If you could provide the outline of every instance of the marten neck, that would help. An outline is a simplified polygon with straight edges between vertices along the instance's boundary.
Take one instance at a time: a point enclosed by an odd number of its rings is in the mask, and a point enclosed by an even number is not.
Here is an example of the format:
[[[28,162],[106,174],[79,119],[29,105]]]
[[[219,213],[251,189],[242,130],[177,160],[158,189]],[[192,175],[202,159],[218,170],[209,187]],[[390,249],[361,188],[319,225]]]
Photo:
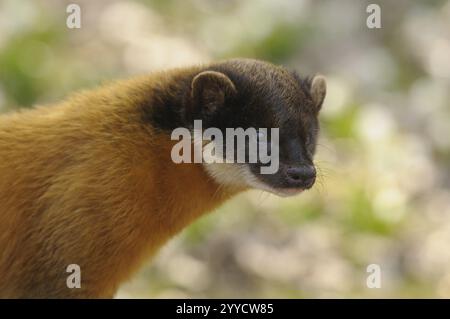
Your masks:
[[[112,205],[105,208],[108,213],[103,226],[99,228],[99,236],[109,228],[114,240],[107,245],[115,252],[102,255],[102,263],[107,263],[112,270],[101,280],[100,286],[111,292],[139,266],[146,258],[151,256],[168,240],[202,215],[210,212],[241,190],[220,185],[209,176],[202,163],[186,163],[176,164],[171,158],[171,150],[176,141],[171,141],[171,131],[166,127],[154,126],[160,119],[161,113],[176,116],[183,106],[182,82],[178,81],[163,74],[162,77],[151,76],[134,79],[103,88],[77,101],[73,116],[89,117],[90,112],[104,112],[103,122],[93,121],[88,123],[101,132],[102,140],[98,142],[109,147],[100,149],[93,144],[94,156],[108,165],[96,170],[97,182],[114,184],[97,197],[106,197]],[[174,90],[155,96],[153,92],[167,85]],[[94,240],[94,245],[103,246],[101,237]],[[95,105],[95,107],[85,107],[85,112],[78,112],[83,105]],[[77,123],[81,120],[73,118],[71,122]],[[116,167],[120,168],[119,175]]]
[[[158,140],[158,152],[160,152],[156,161],[158,166],[156,170],[159,176],[152,183],[158,187],[158,192],[161,196],[162,201],[161,206],[165,213],[158,215],[160,225],[164,223],[164,230],[176,232],[189,224],[202,215],[215,209],[226,200],[241,191],[240,189],[234,189],[217,184],[206,172],[202,164],[190,163],[183,163],[177,164],[172,161],[170,155],[173,141],[167,140],[168,135],[162,134],[155,138]]]
[[[127,140],[134,138],[135,149],[128,153],[133,157],[132,162],[139,164],[131,168],[133,183],[137,193],[136,197],[149,212],[144,212],[148,218],[146,223],[150,223],[149,227],[152,231],[150,241],[156,240],[161,241],[155,245],[159,245],[203,214],[209,212],[243,189],[226,187],[219,184],[210,177],[201,163],[187,163],[175,164],[171,158],[171,150],[176,141],[171,141],[171,133],[174,128],[188,126],[183,116],[186,98],[186,92],[189,92],[192,79],[199,70],[195,69],[190,69],[183,71],[162,73],[130,80],[126,85],[120,84],[122,90],[119,97],[115,94],[116,99],[126,95],[128,105],[129,99],[133,99],[133,111],[127,111],[121,116],[124,135],[128,135]],[[136,114],[133,119],[140,123],[135,126],[135,130],[130,130],[129,113]],[[121,111],[124,103],[114,103]],[[113,93],[120,90],[112,88]],[[128,88],[123,92],[124,87]]]

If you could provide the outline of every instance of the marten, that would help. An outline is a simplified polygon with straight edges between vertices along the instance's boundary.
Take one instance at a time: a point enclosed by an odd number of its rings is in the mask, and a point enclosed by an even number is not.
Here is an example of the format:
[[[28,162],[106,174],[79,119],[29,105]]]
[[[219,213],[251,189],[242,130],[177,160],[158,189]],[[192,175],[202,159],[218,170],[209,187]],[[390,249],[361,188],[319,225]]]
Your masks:
[[[294,195],[313,186],[316,175],[313,159],[319,127],[318,117],[326,92],[326,81],[320,74],[312,77],[301,76],[295,71],[263,61],[248,59],[233,59],[219,62],[158,72],[108,84],[96,89],[75,93],[63,102],[0,115],[0,298],[112,298],[120,285],[125,281],[168,240],[196,219],[214,209],[237,193],[253,188],[265,190],[283,196]],[[192,130],[193,120],[202,120],[203,129],[213,127],[221,129],[259,127],[279,129],[279,167],[275,174],[260,174],[261,163],[175,163],[170,156],[175,142],[170,133],[181,126]],[[81,272],[80,287],[68,288],[66,267],[71,264],[79,265]]]

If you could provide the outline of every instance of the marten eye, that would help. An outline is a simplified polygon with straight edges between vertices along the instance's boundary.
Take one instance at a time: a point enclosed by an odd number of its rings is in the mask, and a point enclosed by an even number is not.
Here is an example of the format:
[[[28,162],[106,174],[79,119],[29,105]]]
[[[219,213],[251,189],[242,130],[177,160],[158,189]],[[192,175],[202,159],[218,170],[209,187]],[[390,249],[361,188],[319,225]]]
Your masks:
[[[311,137],[310,136],[306,136],[305,141],[305,145],[307,146],[311,145]]]

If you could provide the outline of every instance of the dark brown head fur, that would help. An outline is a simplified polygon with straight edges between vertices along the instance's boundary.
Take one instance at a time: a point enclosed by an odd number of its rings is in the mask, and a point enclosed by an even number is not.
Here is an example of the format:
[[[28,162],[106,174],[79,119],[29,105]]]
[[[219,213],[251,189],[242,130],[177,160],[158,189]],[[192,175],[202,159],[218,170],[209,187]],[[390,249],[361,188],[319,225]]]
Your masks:
[[[166,97],[150,111],[146,109],[145,113],[152,124],[164,130],[171,130],[177,127],[192,128],[193,120],[203,120],[203,128],[214,127],[218,128],[225,134],[225,128],[278,128],[280,135],[280,170],[276,174],[268,175],[258,174],[261,163],[247,164],[252,174],[263,184],[267,184],[272,189],[310,188],[314,182],[315,172],[313,161],[317,136],[319,129],[318,114],[326,93],[326,85],[323,77],[301,77],[294,71],[262,61],[247,59],[235,59],[187,70],[174,81],[172,86],[164,85],[164,90],[154,95]]]

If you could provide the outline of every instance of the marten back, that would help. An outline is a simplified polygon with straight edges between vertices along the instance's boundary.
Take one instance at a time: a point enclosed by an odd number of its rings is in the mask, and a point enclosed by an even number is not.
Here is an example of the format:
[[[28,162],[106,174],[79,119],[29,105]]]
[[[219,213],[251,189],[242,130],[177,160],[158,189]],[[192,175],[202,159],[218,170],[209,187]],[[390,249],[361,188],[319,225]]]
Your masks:
[[[170,130],[178,126],[191,127],[191,121],[197,116],[211,126],[217,123],[210,108],[225,108],[248,96],[237,96],[241,93],[249,94],[249,83],[233,61],[213,65],[174,70],[114,83],[98,89],[75,94],[62,103],[0,116],[0,297],[85,297],[112,297],[120,284],[130,276],[145,259],[153,255],[164,242],[201,215],[212,210],[231,196],[254,185],[237,179],[231,183],[222,181],[218,168],[214,166],[207,168],[202,164],[175,164],[171,159],[171,150],[175,142],[171,140]],[[71,264],[78,264],[81,270],[81,288],[68,288],[66,267]],[[307,90],[293,77],[288,77],[291,90],[305,92],[305,99],[314,100],[310,82]],[[277,71],[278,67],[251,60],[243,60],[236,65],[251,65]],[[225,170],[229,176],[241,169],[231,165]],[[230,117],[222,112],[219,117],[223,119]]]

